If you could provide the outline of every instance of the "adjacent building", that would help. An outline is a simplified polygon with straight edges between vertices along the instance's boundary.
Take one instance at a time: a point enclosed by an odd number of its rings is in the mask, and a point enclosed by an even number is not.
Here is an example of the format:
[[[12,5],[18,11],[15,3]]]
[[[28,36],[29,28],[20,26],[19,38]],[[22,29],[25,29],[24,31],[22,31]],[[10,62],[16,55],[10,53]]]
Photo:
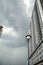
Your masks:
[[[30,65],[43,65],[43,0],[35,0],[35,2],[32,14],[30,25],[30,33],[32,37],[31,37],[29,45],[29,60],[30,58],[29,62],[30,60]]]
[[[1,35],[3,30],[3,26],[0,25],[0,37]]]

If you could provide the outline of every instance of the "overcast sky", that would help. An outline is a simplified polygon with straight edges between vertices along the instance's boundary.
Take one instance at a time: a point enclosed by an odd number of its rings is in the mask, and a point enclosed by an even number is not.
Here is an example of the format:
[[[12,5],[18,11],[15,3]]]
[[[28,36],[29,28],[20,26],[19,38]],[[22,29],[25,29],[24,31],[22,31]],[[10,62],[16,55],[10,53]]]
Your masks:
[[[0,0],[0,25],[2,25],[4,27],[3,30],[2,34],[0,38],[0,65],[26,65],[27,63],[27,41],[26,43],[25,37],[28,32],[30,27],[29,28],[30,24],[30,20],[33,7],[34,1],[35,0]]]

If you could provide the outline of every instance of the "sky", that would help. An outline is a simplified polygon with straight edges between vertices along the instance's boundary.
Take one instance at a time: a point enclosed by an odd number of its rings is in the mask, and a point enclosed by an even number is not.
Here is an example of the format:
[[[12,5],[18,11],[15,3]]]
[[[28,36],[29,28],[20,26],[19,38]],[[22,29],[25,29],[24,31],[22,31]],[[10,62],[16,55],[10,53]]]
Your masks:
[[[27,65],[27,59],[28,55],[27,57],[28,53],[27,50],[28,52],[27,47],[27,42],[25,38],[26,34],[27,35],[30,28],[30,21],[31,17],[34,4],[34,0],[0,0],[0,25],[2,25],[4,27],[3,30],[2,34],[0,38],[0,65]]]

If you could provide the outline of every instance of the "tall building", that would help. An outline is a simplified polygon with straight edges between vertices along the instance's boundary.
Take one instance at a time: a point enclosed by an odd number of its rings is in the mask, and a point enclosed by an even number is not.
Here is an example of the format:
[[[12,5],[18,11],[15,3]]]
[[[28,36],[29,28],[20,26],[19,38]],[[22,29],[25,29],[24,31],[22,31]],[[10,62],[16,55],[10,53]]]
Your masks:
[[[1,35],[3,30],[3,26],[0,25],[0,37]]]
[[[30,33],[32,37],[31,37],[29,45],[29,60],[30,58],[29,62],[30,60],[30,65],[43,65],[43,0],[35,0],[35,2],[32,14],[30,25]]]

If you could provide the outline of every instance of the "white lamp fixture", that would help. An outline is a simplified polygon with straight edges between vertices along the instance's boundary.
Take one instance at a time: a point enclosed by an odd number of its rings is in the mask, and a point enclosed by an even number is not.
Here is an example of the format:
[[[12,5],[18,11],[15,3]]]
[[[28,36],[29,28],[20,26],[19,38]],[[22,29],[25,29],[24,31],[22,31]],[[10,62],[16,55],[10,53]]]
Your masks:
[[[27,40],[29,40],[31,37],[31,35],[27,34],[29,35],[26,35]]]

